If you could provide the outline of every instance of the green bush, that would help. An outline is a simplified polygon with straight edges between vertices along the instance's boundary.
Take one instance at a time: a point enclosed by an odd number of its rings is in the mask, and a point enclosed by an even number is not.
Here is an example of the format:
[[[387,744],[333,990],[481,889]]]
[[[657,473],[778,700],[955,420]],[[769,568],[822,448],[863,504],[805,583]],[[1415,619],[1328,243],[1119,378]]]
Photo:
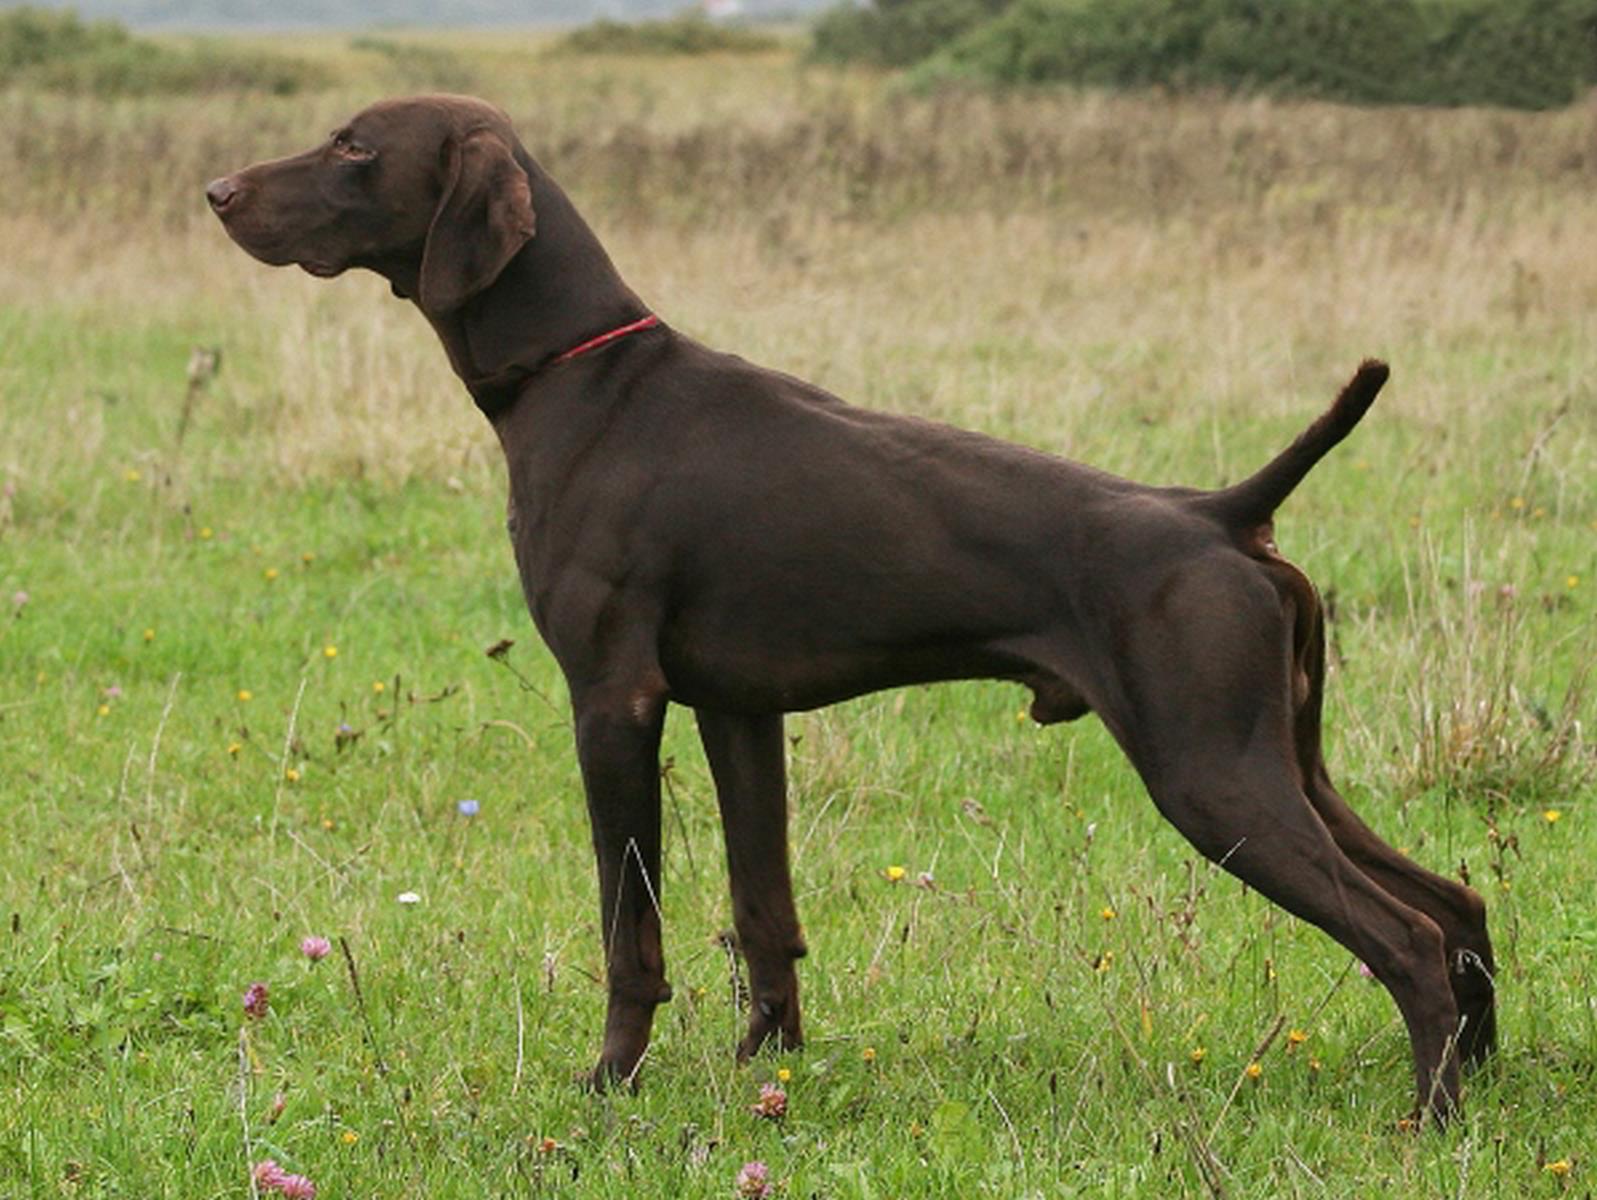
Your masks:
[[[1597,0],[1429,0],[1433,32],[1430,47],[1427,103],[1458,105],[1490,105],[1526,109],[1561,108],[1597,82]]]
[[[818,60],[832,62],[862,61],[889,67],[903,67],[916,63],[1006,9],[1011,0],[881,0],[869,7],[846,5],[831,9],[818,20],[813,31],[812,55]]]
[[[1486,105],[1536,109],[1563,107],[1597,81],[1597,0],[1191,0],[883,0],[876,8],[836,10],[816,27],[816,56],[914,66],[913,79],[924,84],[954,80],[1005,86],[1057,82],[1119,88],[1142,87],[1292,95],[1367,104]]]
[[[1413,4],[1397,0],[1269,0],[1252,6],[1225,0],[1211,5],[1213,24],[1202,32],[1192,68],[1194,86],[1250,92],[1271,92],[1365,103],[1399,103],[1419,100],[1420,73],[1414,67],[1426,56],[1427,28],[1422,14]]]
[[[1427,33],[1420,12],[1403,0],[1203,0],[1021,0],[1000,17],[968,33],[926,64],[922,77],[952,77],[1010,84],[1062,81],[1108,87],[1162,86],[1179,89],[1211,88],[1240,92],[1270,91],[1374,103],[1406,100],[1413,80],[1409,66],[1423,51]]]
[[[19,82],[54,90],[112,95],[249,90],[286,94],[325,82],[323,73],[304,61],[205,42],[178,49],[133,36],[124,26],[108,21],[85,23],[76,14],[23,7],[0,13],[0,76],[9,82]]]
[[[86,24],[70,11],[52,11],[24,6],[0,13],[0,74],[7,78],[40,65],[112,51],[129,43],[132,37],[124,27],[108,21]]]
[[[667,19],[631,22],[602,19],[570,32],[560,42],[560,47],[568,52],[587,54],[638,54],[693,55],[720,52],[759,52],[776,48],[780,44],[773,35],[745,27],[716,24],[697,11]]]

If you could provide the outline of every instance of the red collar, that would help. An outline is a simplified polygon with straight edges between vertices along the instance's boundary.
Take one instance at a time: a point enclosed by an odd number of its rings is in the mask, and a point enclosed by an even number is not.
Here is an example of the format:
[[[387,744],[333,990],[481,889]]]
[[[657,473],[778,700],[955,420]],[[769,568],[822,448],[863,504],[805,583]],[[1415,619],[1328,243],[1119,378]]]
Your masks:
[[[482,412],[492,421],[511,407],[525,383],[544,369],[564,363],[634,333],[662,326],[660,319],[652,313],[641,318],[607,331],[570,348],[537,366],[513,364],[490,376],[465,380],[468,389]]]
[[[631,334],[656,327],[660,324],[659,318],[651,313],[639,319],[612,329],[587,340],[561,353],[551,360],[551,365],[563,363]]]

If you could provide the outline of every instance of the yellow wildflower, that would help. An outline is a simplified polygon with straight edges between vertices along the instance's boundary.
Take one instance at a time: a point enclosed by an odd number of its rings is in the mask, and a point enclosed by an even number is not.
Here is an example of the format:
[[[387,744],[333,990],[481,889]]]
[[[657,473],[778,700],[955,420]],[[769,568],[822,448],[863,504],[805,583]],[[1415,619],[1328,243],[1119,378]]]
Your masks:
[[[1570,1160],[1561,1158],[1545,1164],[1543,1170],[1559,1177],[1567,1176],[1573,1167]]]
[[[1563,814],[1559,809],[1549,809],[1543,810],[1542,817],[1545,822],[1550,825],[1555,823],[1562,819]]]
[[[1249,1063],[1245,1069],[1245,1075],[1251,1080],[1258,1080],[1262,1075],[1262,1065],[1256,1060]]]
[[[894,864],[889,866],[885,869],[884,874],[888,881],[896,883],[902,880],[906,874],[906,870],[903,866]]]

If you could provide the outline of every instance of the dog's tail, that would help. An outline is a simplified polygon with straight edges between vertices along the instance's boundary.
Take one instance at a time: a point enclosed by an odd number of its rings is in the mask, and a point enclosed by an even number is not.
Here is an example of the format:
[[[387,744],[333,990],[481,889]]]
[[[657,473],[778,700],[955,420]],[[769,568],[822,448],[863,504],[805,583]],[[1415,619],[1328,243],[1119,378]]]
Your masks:
[[[1272,515],[1321,458],[1349,434],[1369,408],[1389,376],[1389,368],[1383,361],[1365,360],[1330,408],[1262,469],[1235,485],[1203,495],[1196,504],[1228,527],[1236,529],[1267,523]]]

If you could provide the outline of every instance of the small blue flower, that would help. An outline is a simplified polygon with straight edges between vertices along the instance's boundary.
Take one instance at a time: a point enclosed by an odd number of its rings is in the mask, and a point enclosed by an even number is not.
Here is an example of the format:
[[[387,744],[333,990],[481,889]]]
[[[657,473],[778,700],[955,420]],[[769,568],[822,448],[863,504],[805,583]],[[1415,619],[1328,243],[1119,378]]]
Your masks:
[[[458,802],[457,807],[459,814],[465,817],[473,817],[478,814],[480,806],[478,801],[474,799],[463,799]]]

